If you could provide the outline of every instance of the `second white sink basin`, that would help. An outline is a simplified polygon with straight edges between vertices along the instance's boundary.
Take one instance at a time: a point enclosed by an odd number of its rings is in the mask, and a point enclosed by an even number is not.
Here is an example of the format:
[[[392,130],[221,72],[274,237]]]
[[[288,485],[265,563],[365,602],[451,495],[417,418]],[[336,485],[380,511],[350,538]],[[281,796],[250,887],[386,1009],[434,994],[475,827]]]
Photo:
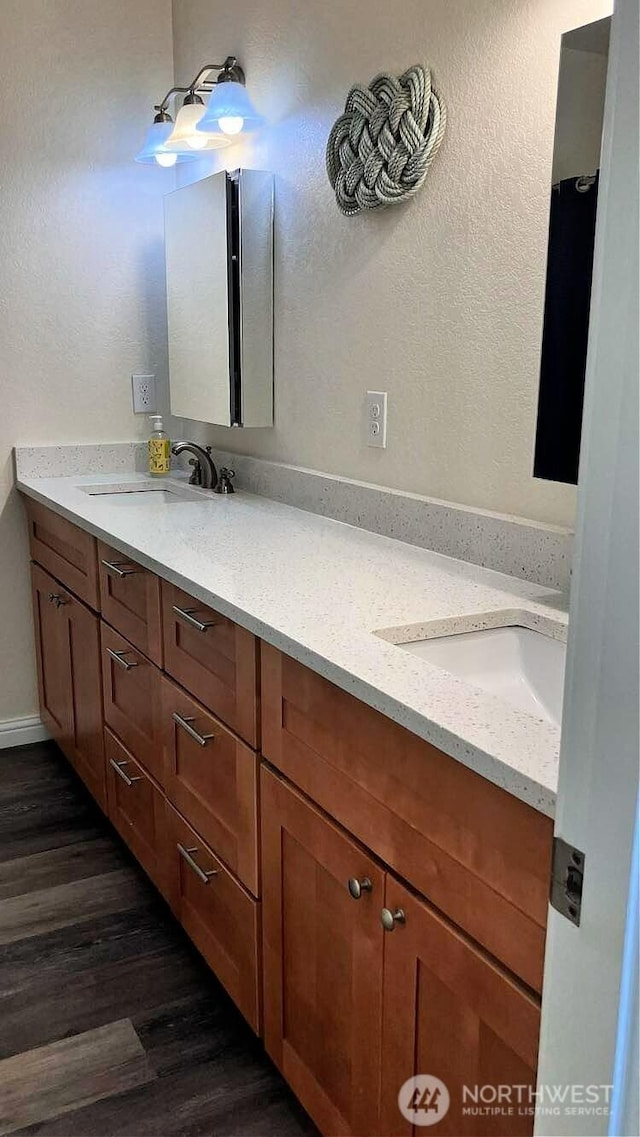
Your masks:
[[[397,644],[404,650],[500,698],[516,707],[560,725],[562,714],[566,644],[536,631],[517,626],[507,626]]]

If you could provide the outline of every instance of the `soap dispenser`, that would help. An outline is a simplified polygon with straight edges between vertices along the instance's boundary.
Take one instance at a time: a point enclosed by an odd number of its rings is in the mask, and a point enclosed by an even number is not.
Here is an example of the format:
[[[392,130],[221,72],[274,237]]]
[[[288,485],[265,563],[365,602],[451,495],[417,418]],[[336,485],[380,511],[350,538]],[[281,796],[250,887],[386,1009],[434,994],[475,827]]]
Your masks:
[[[152,433],[148,441],[148,472],[151,477],[163,477],[169,474],[170,470],[171,443],[163,428],[162,416],[158,414],[149,416],[153,425]]]

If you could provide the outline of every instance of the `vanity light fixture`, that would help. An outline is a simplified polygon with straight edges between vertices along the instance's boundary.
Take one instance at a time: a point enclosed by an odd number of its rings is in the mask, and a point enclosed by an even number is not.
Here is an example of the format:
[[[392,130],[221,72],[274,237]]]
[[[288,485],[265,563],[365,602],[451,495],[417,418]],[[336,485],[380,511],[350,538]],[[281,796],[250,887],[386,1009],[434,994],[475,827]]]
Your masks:
[[[155,109],[156,116],[135,161],[165,166],[196,159],[203,153],[229,145],[233,135],[255,129],[263,120],[254,107],[246,91],[244,72],[234,56],[230,56],[221,64],[208,64],[201,68],[189,87],[172,87]],[[170,100],[183,93],[185,97],[174,124],[168,110]],[[209,97],[209,106],[205,106],[205,97]]]

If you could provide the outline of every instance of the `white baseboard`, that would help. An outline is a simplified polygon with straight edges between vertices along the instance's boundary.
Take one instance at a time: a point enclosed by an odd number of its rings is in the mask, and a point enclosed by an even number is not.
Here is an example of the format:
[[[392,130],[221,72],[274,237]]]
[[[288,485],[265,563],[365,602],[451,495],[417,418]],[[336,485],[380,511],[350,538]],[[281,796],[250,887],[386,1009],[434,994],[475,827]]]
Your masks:
[[[25,746],[50,739],[50,734],[37,715],[25,717],[0,721],[0,750],[11,747]]]

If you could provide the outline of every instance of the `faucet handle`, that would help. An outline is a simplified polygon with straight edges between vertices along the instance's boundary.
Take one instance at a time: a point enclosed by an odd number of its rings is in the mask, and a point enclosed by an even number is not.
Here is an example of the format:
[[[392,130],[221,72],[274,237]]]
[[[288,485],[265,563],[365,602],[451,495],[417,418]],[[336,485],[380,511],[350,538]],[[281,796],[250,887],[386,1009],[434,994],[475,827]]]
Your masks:
[[[220,469],[218,482],[215,488],[214,492],[218,494],[231,494],[235,492],[232,481],[235,476],[235,471],[226,467]]]
[[[202,486],[202,467],[200,461],[196,458],[190,458],[187,465],[193,466],[193,470],[189,479],[189,484],[191,485]]]

